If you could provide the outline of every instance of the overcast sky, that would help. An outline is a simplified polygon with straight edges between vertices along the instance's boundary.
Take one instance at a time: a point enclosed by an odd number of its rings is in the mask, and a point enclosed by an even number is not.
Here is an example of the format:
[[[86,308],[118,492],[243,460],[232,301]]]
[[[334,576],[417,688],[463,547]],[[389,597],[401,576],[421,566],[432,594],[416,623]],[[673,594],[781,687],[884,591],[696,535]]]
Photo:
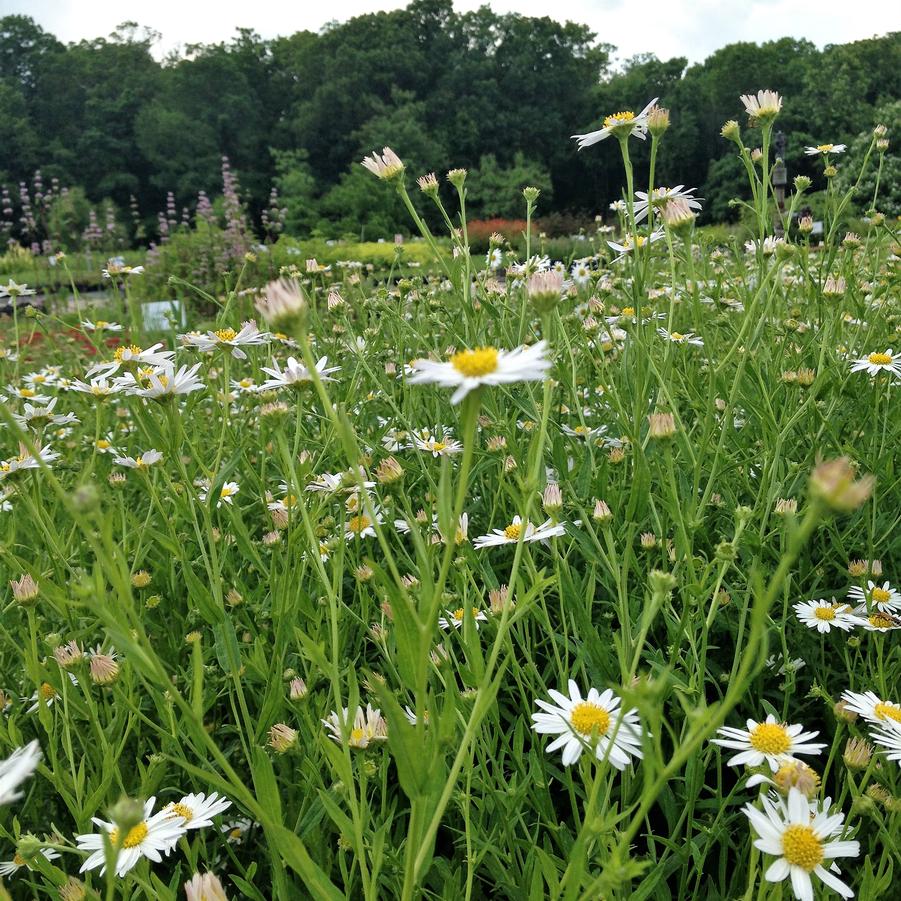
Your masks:
[[[706,0],[489,0],[488,4],[497,12],[512,11],[586,23],[601,40],[618,46],[618,57],[625,58],[640,52],[653,52],[659,57],[685,56],[698,62],[720,47],[739,40],[758,42],[784,36],[811,39],[815,44],[842,43],[901,29],[901,4],[893,0]],[[328,21],[342,21],[360,13],[399,8],[407,3],[388,0],[207,0],[37,0],[0,0],[0,14],[25,13],[65,42],[107,35],[122,21],[132,20],[160,32],[163,37],[155,52],[159,55],[186,43],[212,43],[229,39],[237,27],[251,27],[266,38],[302,30],[317,30]],[[454,0],[455,7],[462,11],[485,5],[485,0]]]

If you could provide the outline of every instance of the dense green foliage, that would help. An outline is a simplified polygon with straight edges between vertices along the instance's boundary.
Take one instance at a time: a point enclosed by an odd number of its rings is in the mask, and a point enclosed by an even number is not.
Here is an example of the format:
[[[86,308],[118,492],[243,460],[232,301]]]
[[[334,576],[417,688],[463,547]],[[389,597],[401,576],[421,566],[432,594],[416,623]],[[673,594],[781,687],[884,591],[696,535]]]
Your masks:
[[[738,43],[719,50],[699,65],[641,55],[614,68],[611,48],[582,25],[490,11],[454,12],[451,0],[417,0],[403,10],[361,16],[326,29],[267,40],[244,29],[228,44],[197,45],[158,64],[151,53],[155,35],[130,23],[108,37],[66,46],[23,15],[0,18],[0,117],[5,127],[0,149],[0,181],[10,189],[0,211],[0,225],[27,244],[50,235],[69,249],[88,224],[83,203],[74,238],[39,221],[31,233],[23,225],[18,183],[27,182],[40,220],[31,184],[36,168],[43,172],[42,195],[57,185],[79,187],[96,206],[101,229],[111,216],[130,242],[160,234],[156,218],[171,190],[176,218],[196,206],[198,192],[219,194],[222,155],[230,158],[255,223],[269,202],[271,185],[279,187],[290,231],[380,237],[409,227],[400,203],[366,177],[357,164],[362,155],[389,142],[414,172],[464,165],[473,172],[469,214],[477,218],[508,214],[525,181],[543,187],[542,212],[577,211],[593,215],[619,196],[624,182],[616,155],[578,153],[568,135],[596,127],[600,117],[625,107],[641,108],[653,95],[675,110],[668,157],[658,169],[661,184],[688,183],[701,189],[712,221],[731,216],[728,200],[742,189],[742,169],[718,134],[722,122],[739,114],[738,94],[766,85],[788,96],[779,126],[788,134],[787,159],[790,175],[816,172],[802,148],[827,141],[850,143],[883,115],[898,119],[897,107],[884,106],[901,96],[901,45],[896,34],[819,50],[808,41],[787,38],[763,44]],[[888,193],[884,212],[901,213],[899,196]]]

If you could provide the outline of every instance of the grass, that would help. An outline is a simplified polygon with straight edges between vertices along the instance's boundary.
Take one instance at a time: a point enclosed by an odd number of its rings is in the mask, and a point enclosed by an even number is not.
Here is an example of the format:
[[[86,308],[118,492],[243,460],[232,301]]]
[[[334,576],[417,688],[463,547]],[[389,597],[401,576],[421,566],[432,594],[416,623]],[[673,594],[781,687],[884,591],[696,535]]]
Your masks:
[[[898,342],[897,234],[877,216],[858,241],[833,232],[816,256],[803,238],[769,242],[768,179],[744,146],[760,228],[748,251],[735,246],[699,252],[690,220],[662,230],[661,238],[619,258],[598,246],[586,278],[566,285],[506,256],[507,279],[497,279],[467,253],[465,232],[452,236],[456,254],[427,234],[435,268],[375,289],[336,266],[288,289],[268,334],[233,357],[228,343],[267,292],[230,292],[213,304],[215,335],[172,349],[178,366],[198,364],[199,390],[155,401],[125,392],[107,399],[66,389],[123,342],[147,349],[152,339],[137,332],[85,332],[65,314],[23,315],[6,329],[3,493],[0,562],[7,580],[30,574],[38,590],[10,593],[0,625],[0,658],[10,706],[0,724],[2,756],[37,738],[44,760],[0,822],[5,847],[29,862],[7,878],[13,897],[175,898],[194,872],[215,872],[232,898],[787,898],[789,887],[763,879],[774,857],[759,850],[744,806],[788,816],[779,792],[843,813],[834,837],[860,844],[842,863],[843,879],[864,899],[888,893],[898,859],[899,767],[876,742],[899,712],[897,620],[879,615],[869,581],[898,580],[897,380],[880,354]],[[186,804],[186,792],[215,792],[232,802],[209,826],[181,834],[160,862],[142,859],[126,874],[77,873],[88,857],[74,837],[96,831],[94,815],[117,825],[100,849],[112,864],[154,824],[130,799]],[[454,406],[447,386],[419,383],[420,358],[448,359],[463,349],[532,347],[541,340],[550,369],[535,364],[508,384],[479,386]],[[748,784],[770,766],[730,766],[716,730],[767,718],[819,733],[815,752],[778,770],[777,786]],[[588,723],[570,766],[531,719],[571,679],[589,703],[572,722]],[[853,619],[851,631],[816,632],[798,618],[794,604],[836,598],[827,610]],[[76,424],[27,414],[22,390],[59,398],[52,414],[74,413]],[[845,691],[877,693],[883,713],[853,717],[838,703]],[[252,390],[290,357],[301,379],[282,389]],[[452,373],[491,370],[491,351],[460,359]],[[92,311],[92,318],[132,322],[131,297],[118,307]],[[829,195],[827,224],[840,221],[846,199]],[[479,538],[504,529],[509,543],[483,547]],[[543,526],[552,537],[532,542],[523,522]],[[608,749],[633,736],[627,764]],[[59,455],[24,470],[41,445]],[[850,368],[873,354],[876,375]]]

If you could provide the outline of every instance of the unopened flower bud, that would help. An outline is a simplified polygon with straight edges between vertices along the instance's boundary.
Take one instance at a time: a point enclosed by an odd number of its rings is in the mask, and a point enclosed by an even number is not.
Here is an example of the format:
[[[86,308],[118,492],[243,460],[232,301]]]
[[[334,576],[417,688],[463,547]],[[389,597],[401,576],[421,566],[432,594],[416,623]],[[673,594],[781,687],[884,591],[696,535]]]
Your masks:
[[[290,750],[297,742],[297,732],[286,724],[282,723],[277,723],[270,728],[268,744],[279,754],[283,754]]]
[[[14,600],[23,607],[31,606],[37,601],[39,594],[39,585],[29,573],[24,573],[19,580],[10,580]]]
[[[611,521],[613,517],[611,510],[605,501],[598,499],[595,502],[593,513],[593,519],[599,523],[603,524]]]
[[[721,127],[721,136],[740,145],[741,139],[740,128],[738,122],[734,120],[729,120]]]
[[[195,873],[191,879],[184,884],[184,888],[186,896],[186,901],[229,901],[221,881],[213,874],[208,872],[203,874]]]
[[[855,770],[866,769],[870,762],[873,752],[872,746],[867,742],[858,738],[850,738],[847,743],[843,755],[843,759],[846,766],[850,769]]]
[[[467,170],[463,168],[455,168],[447,172],[447,180],[459,190],[462,189],[464,183],[467,175]]]
[[[836,512],[849,513],[861,506],[871,495],[875,481],[874,476],[868,475],[856,480],[856,472],[847,456],[822,462],[814,470],[810,479],[810,489],[813,496],[823,501]]]
[[[550,516],[554,516],[562,510],[563,502],[561,489],[557,483],[550,482],[546,485],[542,499],[544,511]]]
[[[676,429],[675,420],[673,414],[669,413],[655,413],[649,415],[648,419],[649,423],[649,437],[652,439],[667,439],[671,438],[675,435]]]
[[[439,186],[437,178],[434,171],[418,178],[417,183],[421,191],[425,194],[433,197],[437,196],[439,190]]]
[[[385,485],[395,483],[404,477],[404,471],[400,463],[392,455],[381,462],[375,471],[376,478],[379,483]]]
[[[658,138],[670,127],[670,114],[668,109],[659,107],[654,105],[648,113],[647,118],[648,129],[653,137]]]

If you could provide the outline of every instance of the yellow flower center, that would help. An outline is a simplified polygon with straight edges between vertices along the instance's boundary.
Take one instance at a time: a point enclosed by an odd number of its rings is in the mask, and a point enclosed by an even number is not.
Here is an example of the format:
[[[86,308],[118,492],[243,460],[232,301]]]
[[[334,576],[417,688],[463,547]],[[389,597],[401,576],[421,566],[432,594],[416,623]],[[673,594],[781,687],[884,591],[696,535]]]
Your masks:
[[[625,317],[634,317],[635,313],[635,309],[631,306],[627,306],[622,309],[621,315]]]
[[[46,376],[39,374],[35,374],[32,378],[34,383],[42,384],[46,382]]]
[[[585,736],[595,733],[599,736],[605,735],[610,725],[610,715],[608,711],[599,705],[588,702],[581,702],[572,709],[570,716],[570,723],[573,729]]]
[[[635,114],[631,111],[625,110],[606,116],[603,121],[604,128],[613,128],[630,122],[635,119]]]
[[[358,727],[351,730],[349,737],[349,744],[353,745],[357,745],[361,744],[365,736],[365,732],[363,728]]]
[[[452,618],[457,622],[463,622],[465,615],[464,608],[460,607],[462,608],[458,608],[452,612]],[[478,608],[472,606],[472,615],[475,620],[479,612]]]
[[[220,491],[220,497],[224,498],[232,496],[235,492],[234,488],[230,486],[223,486]]]
[[[432,441],[432,450],[439,453],[443,451],[447,448],[447,443],[439,441]]]
[[[13,862],[16,867],[21,867],[26,865],[26,861],[17,851],[13,858]]]
[[[349,518],[347,526],[349,531],[358,535],[364,531],[372,525],[371,519],[364,514],[363,514]]]
[[[788,794],[791,787],[797,788],[807,796],[818,787],[820,780],[819,775],[809,766],[799,761],[792,760],[782,764],[772,778],[783,793]]]
[[[228,835],[228,839],[232,841],[236,841],[242,837],[243,831],[240,827],[235,827],[229,831]]]
[[[504,528],[504,534],[506,538],[512,541],[518,541],[522,530],[521,524],[513,523]]]
[[[145,822],[143,821],[128,831],[122,845],[123,848],[128,849],[139,846],[146,838],[149,830]],[[110,840],[114,846],[118,844],[119,830],[115,828],[110,832]]]
[[[815,618],[824,621],[831,621],[835,619],[836,612],[834,607],[830,606],[820,607],[815,608],[814,613]]]
[[[116,349],[114,354],[114,358],[117,362],[121,362],[125,359],[126,353],[131,357],[142,353],[141,348],[133,344],[129,346],[124,345]]]
[[[103,329],[109,324],[108,321],[102,320],[97,320],[95,323],[95,328],[99,329]]]
[[[250,378],[245,378],[239,381],[239,386],[245,389],[250,388],[253,384],[253,380]]]
[[[230,328],[215,330],[214,334],[219,340],[224,342],[231,341],[237,336],[237,332]]]
[[[463,351],[456,354],[451,358],[451,362],[455,369],[463,375],[470,378],[483,376],[496,371],[498,364],[498,351],[491,347],[481,347],[471,351]]]
[[[871,364],[883,366],[890,365],[893,361],[892,356],[886,353],[877,353],[869,353],[868,360]]]
[[[21,397],[29,398],[33,397],[37,394],[33,389],[27,388],[21,388],[19,392]]]
[[[901,706],[890,703],[880,703],[874,706],[873,712],[875,717],[880,720],[889,719],[901,723]]]
[[[47,682],[43,682],[40,687],[39,692],[40,696],[44,701],[48,701],[54,699],[57,693],[54,687]]]
[[[874,613],[867,618],[871,626],[880,629],[889,629],[893,627],[894,623],[893,618],[886,614],[882,613]]]
[[[824,858],[823,844],[809,825],[793,824],[787,827],[782,837],[782,847],[783,855],[789,864],[800,867],[809,872],[819,865]]]
[[[672,332],[670,335],[671,340],[675,342],[679,342],[685,340],[685,336],[681,333],[676,332]]]
[[[573,430],[576,434],[580,435],[584,435],[589,432],[589,428],[584,425],[577,425]]]
[[[759,723],[750,734],[750,743],[753,748],[761,753],[773,755],[787,752],[791,746],[791,739],[782,725],[773,723]]]
[[[136,465],[136,468],[143,468],[147,465],[144,461],[142,456],[138,456],[135,461]]]
[[[891,593],[883,588],[876,587],[871,590],[871,598],[873,602],[880,603],[885,603],[891,600]]]
[[[822,153],[828,153],[833,149],[834,145],[830,143],[825,144],[816,146],[816,150]]]
[[[104,439],[100,439],[96,441],[96,445],[97,449],[104,450],[108,449],[112,445],[108,440]]]
[[[169,809],[174,815],[182,817],[186,822],[190,822],[193,818],[194,814],[192,808],[180,803],[174,803],[169,805]]]

